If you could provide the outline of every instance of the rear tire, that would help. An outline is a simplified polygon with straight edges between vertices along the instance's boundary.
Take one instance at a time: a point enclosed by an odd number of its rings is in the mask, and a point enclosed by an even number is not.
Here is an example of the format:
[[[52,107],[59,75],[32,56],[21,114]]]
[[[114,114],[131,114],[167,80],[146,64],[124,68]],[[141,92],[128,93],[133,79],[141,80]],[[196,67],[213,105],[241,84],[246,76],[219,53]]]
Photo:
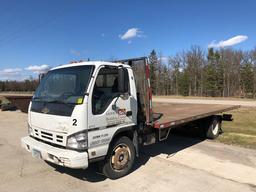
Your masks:
[[[220,118],[217,117],[213,117],[210,121],[209,119],[208,127],[206,131],[206,137],[209,139],[215,139],[219,136],[221,129],[221,122]]]
[[[133,143],[128,137],[124,136],[123,137],[116,139],[110,147],[108,154],[106,157],[104,161],[100,166],[100,168],[103,174],[107,177],[111,179],[117,179],[126,175],[130,172],[134,163],[135,157],[135,148]]]

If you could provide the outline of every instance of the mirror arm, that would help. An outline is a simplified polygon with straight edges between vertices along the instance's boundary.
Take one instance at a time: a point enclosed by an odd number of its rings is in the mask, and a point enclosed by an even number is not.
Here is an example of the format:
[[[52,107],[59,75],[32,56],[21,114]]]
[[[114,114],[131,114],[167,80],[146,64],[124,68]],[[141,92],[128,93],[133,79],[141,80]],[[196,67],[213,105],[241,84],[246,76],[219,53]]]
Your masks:
[[[112,106],[112,110],[116,111],[117,107],[116,105],[117,101],[121,95],[119,92],[118,95],[116,99],[115,100],[114,104]]]

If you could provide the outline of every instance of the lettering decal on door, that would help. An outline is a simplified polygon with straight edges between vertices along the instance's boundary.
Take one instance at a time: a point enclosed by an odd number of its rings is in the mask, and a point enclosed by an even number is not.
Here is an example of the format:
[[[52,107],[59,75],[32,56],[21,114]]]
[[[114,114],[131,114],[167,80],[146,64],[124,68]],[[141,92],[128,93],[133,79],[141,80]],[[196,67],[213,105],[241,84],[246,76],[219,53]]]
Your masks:
[[[117,112],[113,111],[109,112],[106,113],[106,118],[107,126],[115,125],[120,124],[121,124],[125,123],[126,113],[126,109],[118,109]]]
[[[118,109],[118,114],[119,116],[123,116],[126,115],[126,109]]]

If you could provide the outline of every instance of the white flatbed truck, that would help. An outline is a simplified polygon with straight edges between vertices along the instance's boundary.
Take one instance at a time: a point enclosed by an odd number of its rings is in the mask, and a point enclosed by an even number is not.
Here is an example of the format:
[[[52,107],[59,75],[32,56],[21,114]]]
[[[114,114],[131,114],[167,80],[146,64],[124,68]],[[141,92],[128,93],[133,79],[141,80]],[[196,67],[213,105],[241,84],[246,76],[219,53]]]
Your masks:
[[[232,116],[228,114],[220,115],[220,113],[234,109],[240,106],[178,104],[156,103],[152,103],[152,93],[150,85],[150,78],[148,60],[145,56],[141,58],[131,59],[113,62],[94,61],[63,65],[52,69],[43,77],[30,103],[28,111],[28,136],[21,138],[22,146],[34,156],[61,166],[78,169],[86,169],[90,163],[98,161],[102,172],[108,177],[112,179],[116,179],[122,177],[130,172],[135,160],[139,155],[139,149],[141,145],[147,145],[164,140],[168,137],[170,130],[174,127],[189,125],[197,125],[204,128],[206,137],[213,139],[217,137],[221,130],[221,122],[224,120],[231,120]]]

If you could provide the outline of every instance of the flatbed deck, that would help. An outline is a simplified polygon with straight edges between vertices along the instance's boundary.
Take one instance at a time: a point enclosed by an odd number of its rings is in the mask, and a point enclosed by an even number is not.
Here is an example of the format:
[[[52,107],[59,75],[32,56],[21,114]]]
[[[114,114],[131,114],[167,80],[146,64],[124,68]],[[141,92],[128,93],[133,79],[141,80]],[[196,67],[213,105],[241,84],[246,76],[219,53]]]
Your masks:
[[[189,104],[167,103],[163,103],[153,102],[153,109],[155,116],[156,120],[154,123],[154,128],[166,128],[173,127],[186,123],[213,115],[219,114],[228,111],[236,109],[240,107],[241,106],[223,105],[201,104]]]

